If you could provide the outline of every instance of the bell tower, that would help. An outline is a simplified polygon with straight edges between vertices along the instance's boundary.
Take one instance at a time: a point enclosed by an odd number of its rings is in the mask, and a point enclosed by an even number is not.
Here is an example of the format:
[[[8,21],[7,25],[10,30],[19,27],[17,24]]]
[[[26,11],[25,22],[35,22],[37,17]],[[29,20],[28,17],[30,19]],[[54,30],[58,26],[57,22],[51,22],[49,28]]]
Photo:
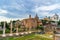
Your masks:
[[[31,18],[31,15],[29,15],[29,18]]]
[[[39,19],[38,15],[36,13],[35,19]]]

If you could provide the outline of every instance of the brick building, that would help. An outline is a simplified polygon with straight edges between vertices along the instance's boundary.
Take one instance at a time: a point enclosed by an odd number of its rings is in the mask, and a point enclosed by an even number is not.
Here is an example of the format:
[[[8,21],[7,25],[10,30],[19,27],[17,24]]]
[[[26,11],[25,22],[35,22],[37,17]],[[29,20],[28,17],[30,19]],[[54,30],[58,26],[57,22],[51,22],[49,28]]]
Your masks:
[[[42,25],[42,22],[37,15],[36,13],[36,15],[33,19],[30,14],[29,17],[30,18],[24,19],[20,22],[22,22],[22,26],[24,26],[24,27],[29,29],[30,30],[37,27],[38,25]]]

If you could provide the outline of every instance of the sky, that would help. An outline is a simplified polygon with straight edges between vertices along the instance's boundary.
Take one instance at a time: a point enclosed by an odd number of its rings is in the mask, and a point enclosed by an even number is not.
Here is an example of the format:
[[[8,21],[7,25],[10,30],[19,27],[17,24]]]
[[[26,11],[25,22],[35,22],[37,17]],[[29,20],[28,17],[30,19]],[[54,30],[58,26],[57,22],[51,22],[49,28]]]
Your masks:
[[[8,21],[9,22],[11,20],[17,20],[17,19],[21,20],[25,18],[28,18],[30,14],[31,15],[32,15],[33,18],[36,14],[40,17],[38,18],[44,18],[46,16],[53,16],[55,13],[59,15],[60,17],[60,0],[0,0],[0,21]]]

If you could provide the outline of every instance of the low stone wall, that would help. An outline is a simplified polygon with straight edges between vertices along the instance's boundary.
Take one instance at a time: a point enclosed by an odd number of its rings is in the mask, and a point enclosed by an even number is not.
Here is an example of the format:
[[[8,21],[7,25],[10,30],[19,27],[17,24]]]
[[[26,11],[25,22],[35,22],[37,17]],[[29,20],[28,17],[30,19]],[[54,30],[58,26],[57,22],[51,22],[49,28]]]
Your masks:
[[[22,35],[24,35],[34,33],[36,31],[29,31],[25,32],[20,32],[16,35],[16,33],[12,33],[12,35],[9,34],[11,33],[5,34],[5,36],[2,35],[4,34],[0,34],[0,37],[5,37],[9,36],[13,36],[17,35],[15,36]]]

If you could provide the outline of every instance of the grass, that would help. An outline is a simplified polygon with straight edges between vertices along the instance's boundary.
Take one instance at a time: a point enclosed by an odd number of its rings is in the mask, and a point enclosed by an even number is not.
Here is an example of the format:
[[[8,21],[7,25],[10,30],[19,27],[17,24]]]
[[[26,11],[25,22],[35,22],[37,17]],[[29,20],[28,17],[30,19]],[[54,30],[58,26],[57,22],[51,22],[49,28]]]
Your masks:
[[[31,35],[27,35],[16,37],[11,37],[1,38],[0,40],[52,40],[52,38],[46,38],[49,37],[45,35],[47,34],[45,34],[41,36],[41,34],[29,34]],[[44,37],[45,36],[47,37]]]

